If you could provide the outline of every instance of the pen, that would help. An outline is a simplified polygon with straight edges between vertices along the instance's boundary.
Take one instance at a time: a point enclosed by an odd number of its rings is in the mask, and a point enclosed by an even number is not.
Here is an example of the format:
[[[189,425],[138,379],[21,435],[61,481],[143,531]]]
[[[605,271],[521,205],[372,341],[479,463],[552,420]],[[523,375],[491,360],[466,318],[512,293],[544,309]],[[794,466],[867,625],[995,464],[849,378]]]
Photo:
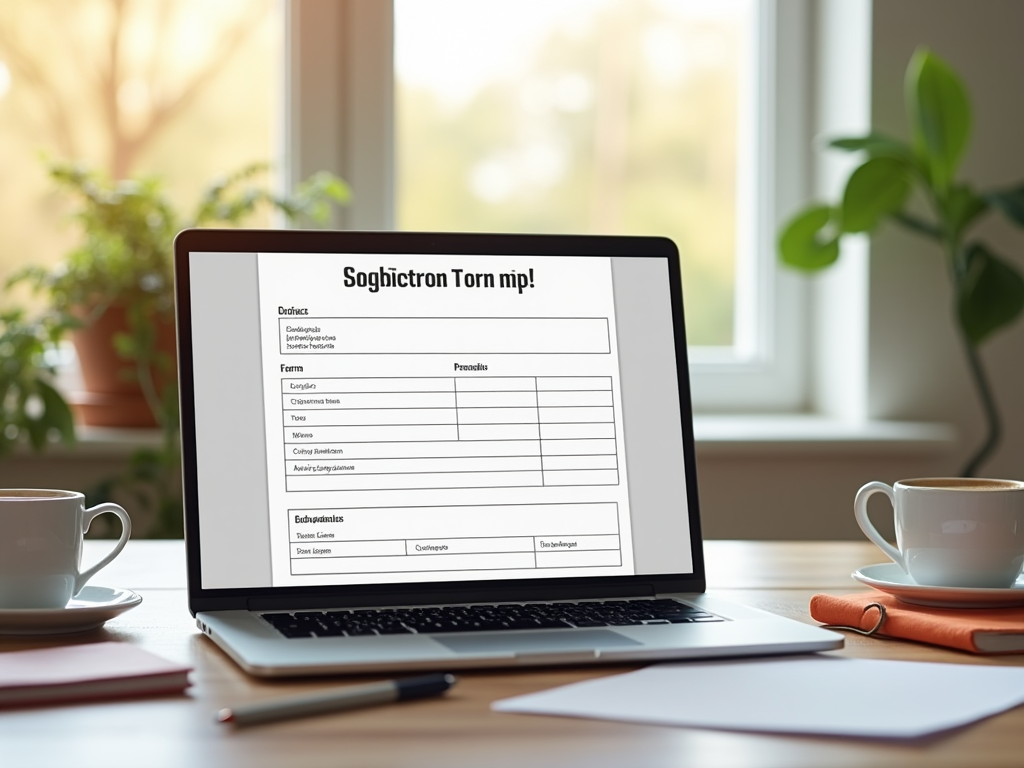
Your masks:
[[[242,726],[299,717],[361,708],[398,701],[429,697],[446,692],[457,680],[452,674],[433,674],[423,676],[352,686],[324,693],[279,699],[238,707],[221,709],[215,717],[219,722]]]

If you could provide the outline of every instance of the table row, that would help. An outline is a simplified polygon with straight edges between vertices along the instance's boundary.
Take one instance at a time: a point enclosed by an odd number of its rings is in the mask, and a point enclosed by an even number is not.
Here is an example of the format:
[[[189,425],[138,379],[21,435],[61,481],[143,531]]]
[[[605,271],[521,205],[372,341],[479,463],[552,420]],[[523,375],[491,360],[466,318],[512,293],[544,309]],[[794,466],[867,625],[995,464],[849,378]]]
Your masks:
[[[612,391],[612,380],[610,376],[528,376],[513,377],[493,376],[473,376],[469,377],[421,377],[289,378],[282,379],[282,394],[343,393],[378,395],[384,393],[458,393],[487,392],[554,392]]]
[[[300,424],[313,426],[451,425],[530,424],[587,423],[614,423],[614,408],[602,406],[539,407],[532,405],[528,407],[489,408],[386,408],[297,410],[287,409],[283,411],[284,424],[291,427]]]
[[[286,490],[290,492],[316,491],[403,490],[534,487],[597,486],[616,485],[620,482],[618,469],[550,469],[495,471],[392,473],[388,474],[357,474],[334,471],[327,464],[316,466],[308,472],[298,475],[287,473],[285,479]]]
[[[403,442],[408,443],[457,441],[572,440],[607,439],[615,438],[615,423],[524,424],[489,424],[483,425],[461,424],[425,425],[312,426],[297,423],[284,428],[284,444],[323,443],[374,443]]]
[[[318,409],[443,408],[542,407],[613,406],[612,390],[594,391],[529,391],[422,392],[400,393],[282,394],[282,405],[283,409]]]
[[[621,566],[621,552],[616,550],[539,551],[488,553],[438,554],[427,557],[410,555],[351,557],[333,557],[327,556],[292,558],[290,562],[291,575],[302,575],[435,572],[440,571],[476,571],[548,568],[581,568]]]
[[[317,459],[305,461],[287,461],[285,474],[298,476],[316,474],[384,474],[474,472],[496,472],[592,469],[617,469],[617,458],[614,454],[606,455],[521,456],[517,457],[458,457],[450,458],[424,457],[361,459]]]
[[[526,536],[367,540],[347,541],[323,541],[293,540],[291,547],[293,558],[313,557],[427,556],[434,557],[446,554],[469,554],[577,551],[619,550],[620,544],[618,534],[601,535],[559,536],[533,537]]]
[[[617,451],[615,438],[600,439],[522,440],[480,440],[372,443],[309,443],[289,445],[286,449],[286,458],[290,460],[305,460],[331,458],[360,459],[488,457],[614,455]]]

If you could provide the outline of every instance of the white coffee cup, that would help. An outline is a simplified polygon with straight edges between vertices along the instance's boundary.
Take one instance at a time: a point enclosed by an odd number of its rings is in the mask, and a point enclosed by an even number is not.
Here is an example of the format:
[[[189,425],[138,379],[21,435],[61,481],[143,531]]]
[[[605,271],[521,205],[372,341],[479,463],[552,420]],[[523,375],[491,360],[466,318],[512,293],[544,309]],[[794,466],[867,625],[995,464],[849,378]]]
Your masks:
[[[83,494],[74,491],[27,489],[0,489],[0,609],[42,609],[63,608],[99,570],[111,562],[122,550],[130,537],[131,521],[125,510],[116,504],[106,503],[85,510]],[[98,563],[84,571],[80,570],[84,537],[93,519],[106,512],[116,514],[122,522],[122,535],[112,551]]]
[[[898,481],[893,487],[880,482],[869,482],[859,490],[855,499],[855,517],[864,534],[920,585],[974,588],[1010,588],[1020,575],[1024,566],[1024,482],[1008,480],[961,478],[924,478]],[[867,504],[869,497],[876,493],[885,493],[894,508],[897,547],[890,546],[868,519]]]

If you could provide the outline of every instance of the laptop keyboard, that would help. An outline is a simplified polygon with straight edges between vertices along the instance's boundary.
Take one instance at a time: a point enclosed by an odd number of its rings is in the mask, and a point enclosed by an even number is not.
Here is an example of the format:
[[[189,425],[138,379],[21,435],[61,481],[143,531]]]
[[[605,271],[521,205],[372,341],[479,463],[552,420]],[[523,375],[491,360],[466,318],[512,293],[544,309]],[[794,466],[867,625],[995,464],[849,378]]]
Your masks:
[[[671,599],[631,600],[478,605],[323,611],[303,611],[291,613],[265,613],[261,616],[287,638],[383,635],[418,633],[426,634],[506,630],[591,628],[595,627],[718,622],[724,619],[700,609]]]

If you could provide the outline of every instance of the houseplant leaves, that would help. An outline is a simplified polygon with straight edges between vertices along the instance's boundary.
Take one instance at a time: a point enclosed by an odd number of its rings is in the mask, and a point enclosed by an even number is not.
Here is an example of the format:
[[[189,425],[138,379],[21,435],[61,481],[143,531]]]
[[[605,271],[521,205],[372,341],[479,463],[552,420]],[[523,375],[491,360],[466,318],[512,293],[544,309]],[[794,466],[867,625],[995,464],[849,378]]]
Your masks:
[[[779,251],[783,262],[792,267],[808,271],[820,269],[836,261],[839,254],[838,233],[828,233],[834,210],[828,206],[815,206],[800,213],[785,226],[779,238]]]
[[[969,341],[976,346],[996,330],[1014,321],[1024,308],[1024,279],[1016,268],[994,254],[982,243],[973,243],[966,251],[966,273],[958,282],[957,310],[960,324]]]
[[[846,185],[841,206],[841,225],[843,232],[853,233],[868,231],[875,228],[883,217],[902,208],[911,191],[910,168],[904,160],[880,155],[870,159],[853,171]]]
[[[930,182],[942,192],[949,187],[968,142],[971,126],[971,111],[965,87],[955,72],[944,62],[929,50],[922,48],[915,52],[907,69],[905,83],[905,97],[915,151],[929,172]]]

